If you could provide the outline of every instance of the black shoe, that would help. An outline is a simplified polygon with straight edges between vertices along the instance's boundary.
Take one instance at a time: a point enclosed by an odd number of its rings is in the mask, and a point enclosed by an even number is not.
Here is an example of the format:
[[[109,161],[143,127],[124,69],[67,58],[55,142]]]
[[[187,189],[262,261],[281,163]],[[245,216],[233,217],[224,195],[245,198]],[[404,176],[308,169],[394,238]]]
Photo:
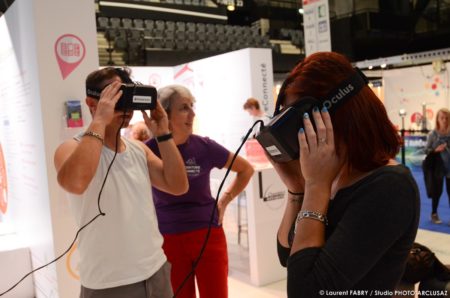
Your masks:
[[[437,213],[432,213],[431,216],[431,221],[435,224],[441,224],[442,222],[439,217]]]

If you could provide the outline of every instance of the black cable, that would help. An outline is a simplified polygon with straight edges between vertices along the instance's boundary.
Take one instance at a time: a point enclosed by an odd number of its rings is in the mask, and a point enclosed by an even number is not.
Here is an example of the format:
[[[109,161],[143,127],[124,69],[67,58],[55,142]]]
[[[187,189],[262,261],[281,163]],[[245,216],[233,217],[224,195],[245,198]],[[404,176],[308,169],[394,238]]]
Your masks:
[[[0,296],[2,296],[14,289],[18,285],[26,278],[32,274],[56,262],[69,252],[75,243],[77,239],[80,232],[89,225],[93,222],[100,216],[105,216],[107,213],[102,212],[100,202],[102,192],[111,168],[114,162],[118,152],[119,137],[121,128],[124,123],[125,119],[124,117],[123,120],[116,134],[115,153],[108,167],[107,171],[97,198],[98,203],[98,207],[99,213],[93,218],[88,222],[81,227],[77,232],[71,244],[66,251],[56,258],[50,262],[35,269],[28,273],[24,276],[14,285],[4,292],[0,293]],[[218,199],[220,195],[221,190],[224,184],[234,162],[242,147],[245,143],[249,136],[252,132],[257,123],[261,123],[261,127],[265,126],[262,120],[259,120],[254,123],[245,136],[241,144],[237,150],[234,154],[229,167],[227,170],[218,190],[210,220],[207,233],[203,244],[200,252],[196,260],[194,261],[192,270],[186,277],[176,291],[173,297],[175,298],[176,296],[194,272],[203,254],[210,235],[212,224],[217,207]]]
[[[115,153],[108,168],[100,190],[97,198],[98,204],[98,209],[99,213],[93,218],[88,222],[81,227],[77,232],[74,239],[69,247],[66,251],[56,258],[48,263],[37,268],[28,273],[24,276],[14,285],[4,292],[0,293],[0,296],[2,296],[14,289],[17,286],[26,278],[30,275],[37,271],[42,269],[57,261],[69,252],[75,243],[77,239],[80,232],[86,227],[93,222],[100,216],[104,216],[107,214],[101,211],[100,200],[102,192],[111,168],[114,162],[118,152],[118,148],[120,131],[125,120],[125,117],[124,117],[120,126],[116,134]],[[123,114],[125,115],[125,110]]]
[[[237,157],[241,149],[252,132],[257,123],[261,123],[261,130],[264,126],[264,122],[261,120],[257,120],[251,127],[243,139],[242,142],[234,154],[230,164],[219,187],[215,200],[215,204],[214,204],[210,219],[206,236],[199,254],[195,261],[193,262],[192,269],[182,282],[175,292],[173,298],[175,298],[189,279],[194,273],[197,266],[203,254],[210,235],[212,225],[217,207],[219,197],[223,186],[235,160]]]

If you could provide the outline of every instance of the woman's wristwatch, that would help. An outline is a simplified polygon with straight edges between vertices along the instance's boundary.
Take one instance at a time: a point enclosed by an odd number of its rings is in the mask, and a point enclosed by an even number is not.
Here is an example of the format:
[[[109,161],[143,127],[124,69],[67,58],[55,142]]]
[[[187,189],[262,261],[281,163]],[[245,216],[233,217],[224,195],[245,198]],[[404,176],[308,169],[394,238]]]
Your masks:
[[[172,139],[173,137],[171,132],[168,133],[160,136],[156,136],[156,141],[159,143]]]

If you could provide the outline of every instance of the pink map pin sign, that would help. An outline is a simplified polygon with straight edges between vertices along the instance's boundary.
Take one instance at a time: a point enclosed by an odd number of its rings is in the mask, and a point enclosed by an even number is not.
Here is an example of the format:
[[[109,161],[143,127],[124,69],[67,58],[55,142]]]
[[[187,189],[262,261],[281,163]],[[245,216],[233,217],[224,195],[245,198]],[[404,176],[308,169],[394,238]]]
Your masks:
[[[72,34],[66,34],[59,37],[56,42],[54,47],[55,53],[57,60],[63,79],[64,79],[81,63],[85,56],[85,46],[82,40],[78,37]]]

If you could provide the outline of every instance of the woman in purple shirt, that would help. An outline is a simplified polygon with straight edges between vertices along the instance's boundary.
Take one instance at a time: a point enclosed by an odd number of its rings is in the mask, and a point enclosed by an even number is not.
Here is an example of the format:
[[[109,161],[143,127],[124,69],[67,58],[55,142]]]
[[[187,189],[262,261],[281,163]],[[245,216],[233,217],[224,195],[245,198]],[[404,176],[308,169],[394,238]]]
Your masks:
[[[171,278],[172,286],[175,292],[192,269],[193,263],[199,254],[205,238],[215,202],[210,189],[210,173],[213,168],[229,168],[233,154],[211,139],[193,134],[194,110],[194,98],[188,89],[180,85],[170,85],[158,90],[158,99],[168,114],[169,118],[169,125],[174,140],[181,154],[185,164],[189,183],[189,190],[186,194],[179,196],[172,195],[153,187],[153,194],[160,230],[164,237],[163,249],[172,267]],[[246,186],[254,171],[251,165],[244,159],[238,156],[230,169],[238,174],[221,196],[218,202],[218,211],[215,215],[209,240],[201,259],[193,274],[177,295],[178,298],[190,298],[195,297],[195,280],[201,297],[211,297],[220,298],[228,296],[227,284],[228,266],[227,248],[225,236],[221,224],[226,207]],[[157,143],[171,137],[169,135],[147,141],[148,146],[156,155],[160,156]]]

